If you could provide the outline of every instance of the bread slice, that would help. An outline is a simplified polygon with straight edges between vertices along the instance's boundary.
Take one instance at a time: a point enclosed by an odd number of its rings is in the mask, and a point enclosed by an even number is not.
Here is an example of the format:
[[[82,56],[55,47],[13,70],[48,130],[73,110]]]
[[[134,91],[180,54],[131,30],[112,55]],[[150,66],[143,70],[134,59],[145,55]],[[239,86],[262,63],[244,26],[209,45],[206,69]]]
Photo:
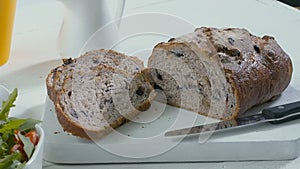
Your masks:
[[[135,75],[131,75],[124,71],[111,67],[103,65],[96,66],[91,71],[79,73],[73,73],[72,75],[65,79],[61,90],[57,93],[55,105],[58,120],[64,130],[82,138],[97,139],[102,137],[132,118],[140,112],[147,109],[150,105],[150,103],[154,96],[152,92],[153,88],[146,80],[141,73],[135,73]]]
[[[166,96],[168,104],[194,111],[204,115],[220,119],[234,119],[238,116],[242,115],[245,111],[256,105],[266,102],[279,95],[285,90],[291,80],[292,72],[292,63],[288,55],[282,50],[273,37],[267,36],[261,38],[250,34],[246,29],[230,28],[220,29],[203,27],[197,29],[192,33],[183,36],[178,38],[172,38],[167,42],[156,45],[148,61],[148,68],[144,71],[146,75],[155,89],[160,89]]]
[[[51,70],[46,79],[46,83],[47,91],[49,98],[53,101],[55,101],[56,93],[61,90],[61,86],[64,79],[74,73],[83,73],[91,70],[96,67],[100,65],[105,65],[113,67],[118,69],[123,70],[132,75],[142,70],[144,66],[142,61],[137,58],[138,57],[127,56],[121,53],[112,50],[108,50],[100,49],[101,50],[96,50],[88,52],[78,58],[74,59],[63,59],[63,65]]]

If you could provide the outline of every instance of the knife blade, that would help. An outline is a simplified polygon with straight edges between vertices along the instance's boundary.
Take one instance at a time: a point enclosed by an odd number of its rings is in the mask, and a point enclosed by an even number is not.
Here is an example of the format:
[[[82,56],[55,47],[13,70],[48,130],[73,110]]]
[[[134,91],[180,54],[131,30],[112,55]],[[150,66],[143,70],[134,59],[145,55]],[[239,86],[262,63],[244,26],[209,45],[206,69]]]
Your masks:
[[[223,130],[236,128],[243,127],[269,122],[273,124],[278,124],[293,120],[300,118],[300,100],[295,102],[281,105],[273,107],[263,109],[261,113],[244,117],[242,117],[232,120],[226,120],[215,123],[200,125],[192,127],[179,129],[177,130],[172,130],[165,133],[165,136],[172,136],[187,135],[217,131],[221,131]]]

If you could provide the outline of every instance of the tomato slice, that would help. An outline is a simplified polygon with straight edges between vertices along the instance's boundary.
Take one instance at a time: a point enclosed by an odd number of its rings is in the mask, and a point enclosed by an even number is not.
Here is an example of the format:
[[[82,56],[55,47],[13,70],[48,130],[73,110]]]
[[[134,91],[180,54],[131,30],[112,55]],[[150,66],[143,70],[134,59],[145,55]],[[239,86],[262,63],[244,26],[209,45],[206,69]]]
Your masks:
[[[37,145],[38,141],[39,141],[39,137],[36,131],[34,130],[31,131],[25,134],[25,137],[28,137],[33,144],[36,145]]]

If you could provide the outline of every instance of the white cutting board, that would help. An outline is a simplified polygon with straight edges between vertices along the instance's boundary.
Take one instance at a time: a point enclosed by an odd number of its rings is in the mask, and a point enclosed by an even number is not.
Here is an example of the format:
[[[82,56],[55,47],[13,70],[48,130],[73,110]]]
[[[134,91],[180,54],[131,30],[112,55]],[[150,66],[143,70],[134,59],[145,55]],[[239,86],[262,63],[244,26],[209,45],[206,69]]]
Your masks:
[[[296,120],[282,124],[274,125],[267,123],[249,127],[225,131],[226,132],[217,132],[210,136],[209,134],[201,135],[199,140],[199,135],[185,137],[182,141],[182,137],[163,137],[164,132],[172,127],[176,122],[176,118],[182,118],[181,122],[172,128],[187,126],[189,124],[184,124],[184,119],[186,116],[186,121],[191,120],[187,117],[195,118],[195,113],[184,111],[180,112],[180,109],[168,106],[166,107],[160,103],[155,103],[148,112],[142,114],[138,117],[139,123],[130,122],[120,127],[120,128],[99,141],[94,142],[76,137],[64,132],[57,121],[52,102],[46,99],[46,110],[43,125],[46,135],[44,159],[51,162],[58,163],[121,163],[144,162],[175,162],[198,161],[219,161],[264,160],[285,160],[295,158],[299,156],[300,144],[300,136],[299,132],[300,126],[300,120]],[[290,86],[275,102],[265,104],[248,111],[249,114],[258,113],[264,106],[273,106],[294,101],[300,100],[299,96],[300,92]],[[197,118],[195,124],[215,121],[196,114]]]
[[[180,137],[164,137],[163,134],[168,130],[182,127],[191,126],[196,118],[195,125],[215,121],[188,111],[156,103],[148,111],[143,113],[137,119],[138,123],[131,122],[124,125],[98,142],[90,141],[78,138],[64,132],[57,121],[52,102],[46,99],[46,110],[43,125],[46,136],[44,159],[51,162],[58,163],[121,163],[144,162],[174,162],[197,161],[220,161],[255,160],[284,160],[298,157],[300,148],[300,119],[276,126],[268,123],[224,132],[215,133],[211,136],[205,135],[198,136]],[[229,25],[233,27],[247,27],[253,34],[262,35],[269,33],[278,39],[293,39],[282,33],[276,33],[277,26],[265,23],[266,19],[255,19],[255,23],[250,22],[242,16],[235,15],[236,10],[245,10],[245,8],[234,8],[235,10],[224,8],[222,4],[214,5],[216,1],[205,1],[204,5],[189,3],[182,1],[168,1],[168,3],[162,3],[159,9],[154,5],[148,9],[135,8],[122,19],[120,30],[120,41],[111,47],[129,55],[135,55],[145,61],[145,65],[154,45],[162,41],[166,41],[170,38],[179,36],[192,31],[197,27],[212,25],[222,27]],[[300,92],[290,86],[278,100],[253,109],[249,113],[259,113],[262,108],[300,100]],[[98,30],[81,51],[86,51],[100,48],[97,44],[108,26]],[[249,6],[248,10],[257,9],[256,5],[249,0],[239,6]],[[286,44],[281,40],[284,48],[293,49],[295,43]],[[198,10],[191,10],[177,11],[184,6],[187,10],[196,6]],[[260,11],[266,11],[265,4],[259,6]],[[235,4],[241,1],[234,0],[230,3]],[[254,15],[244,14],[250,18]],[[234,16],[233,21],[228,19]],[[144,13],[146,12],[158,12],[156,13]],[[290,25],[289,29],[295,28]],[[296,75],[297,70],[293,71]]]

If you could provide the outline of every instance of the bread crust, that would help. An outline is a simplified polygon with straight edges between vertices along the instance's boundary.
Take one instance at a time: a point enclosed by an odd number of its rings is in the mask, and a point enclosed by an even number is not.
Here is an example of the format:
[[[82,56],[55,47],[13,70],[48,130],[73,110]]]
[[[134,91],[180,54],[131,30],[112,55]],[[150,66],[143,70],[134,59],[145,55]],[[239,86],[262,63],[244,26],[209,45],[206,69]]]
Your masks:
[[[115,129],[128,122],[130,121],[123,116],[122,116],[113,123],[109,125],[111,126],[109,127],[103,127],[103,129],[99,130],[94,130],[86,129],[81,126],[77,123],[71,120],[70,119],[66,114],[63,107],[59,102],[59,100],[58,99],[55,103],[55,105],[56,115],[59,122],[65,132],[68,132],[75,136],[86,139],[100,139],[108,134],[114,129]],[[146,110],[150,107],[151,101],[155,98],[151,97],[145,104],[141,105],[142,106],[136,109],[140,110]],[[132,114],[136,114],[139,112],[137,111],[130,113]]]
[[[229,64],[223,63],[224,70],[228,73],[228,77],[232,84],[232,86],[235,91],[237,102],[239,104],[238,108],[234,114],[233,118],[235,118],[254,106],[264,103],[281,94],[288,86],[291,80],[293,68],[291,60],[289,57],[277,43],[274,37],[269,36],[265,36],[261,38],[253,35],[244,29],[230,28],[225,29],[209,28],[201,28],[197,31],[205,33],[210,41],[215,47],[218,53],[223,53],[225,52],[228,57],[234,57],[231,55],[235,52],[241,54],[238,56],[233,56],[238,60]],[[230,37],[226,34],[233,34],[238,32],[242,35],[243,40],[247,42],[249,46],[242,44],[238,44],[241,40],[236,37]],[[223,51],[225,46],[226,49],[228,51]],[[215,39],[219,38],[219,40]]]
[[[53,101],[55,99],[53,87],[53,81],[54,75],[51,69],[51,72],[47,75],[46,80],[46,90],[48,95],[50,99],[51,100]]]
[[[115,123],[110,124],[110,127],[103,127],[103,129],[93,130],[88,129],[84,128],[80,125],[69,118],[64,111],[64,108],[61,103],[60,105],[60,101],[58,98],[55,103],[55,107],[57,118],[64,131],[71,133],[72,135],[80,137],[86,139],[99,139],[103,137],[109,133],[114,129],[120,126],[126,122],[128,120],[122,116],[120,116],[120,118],[115,121]]]

